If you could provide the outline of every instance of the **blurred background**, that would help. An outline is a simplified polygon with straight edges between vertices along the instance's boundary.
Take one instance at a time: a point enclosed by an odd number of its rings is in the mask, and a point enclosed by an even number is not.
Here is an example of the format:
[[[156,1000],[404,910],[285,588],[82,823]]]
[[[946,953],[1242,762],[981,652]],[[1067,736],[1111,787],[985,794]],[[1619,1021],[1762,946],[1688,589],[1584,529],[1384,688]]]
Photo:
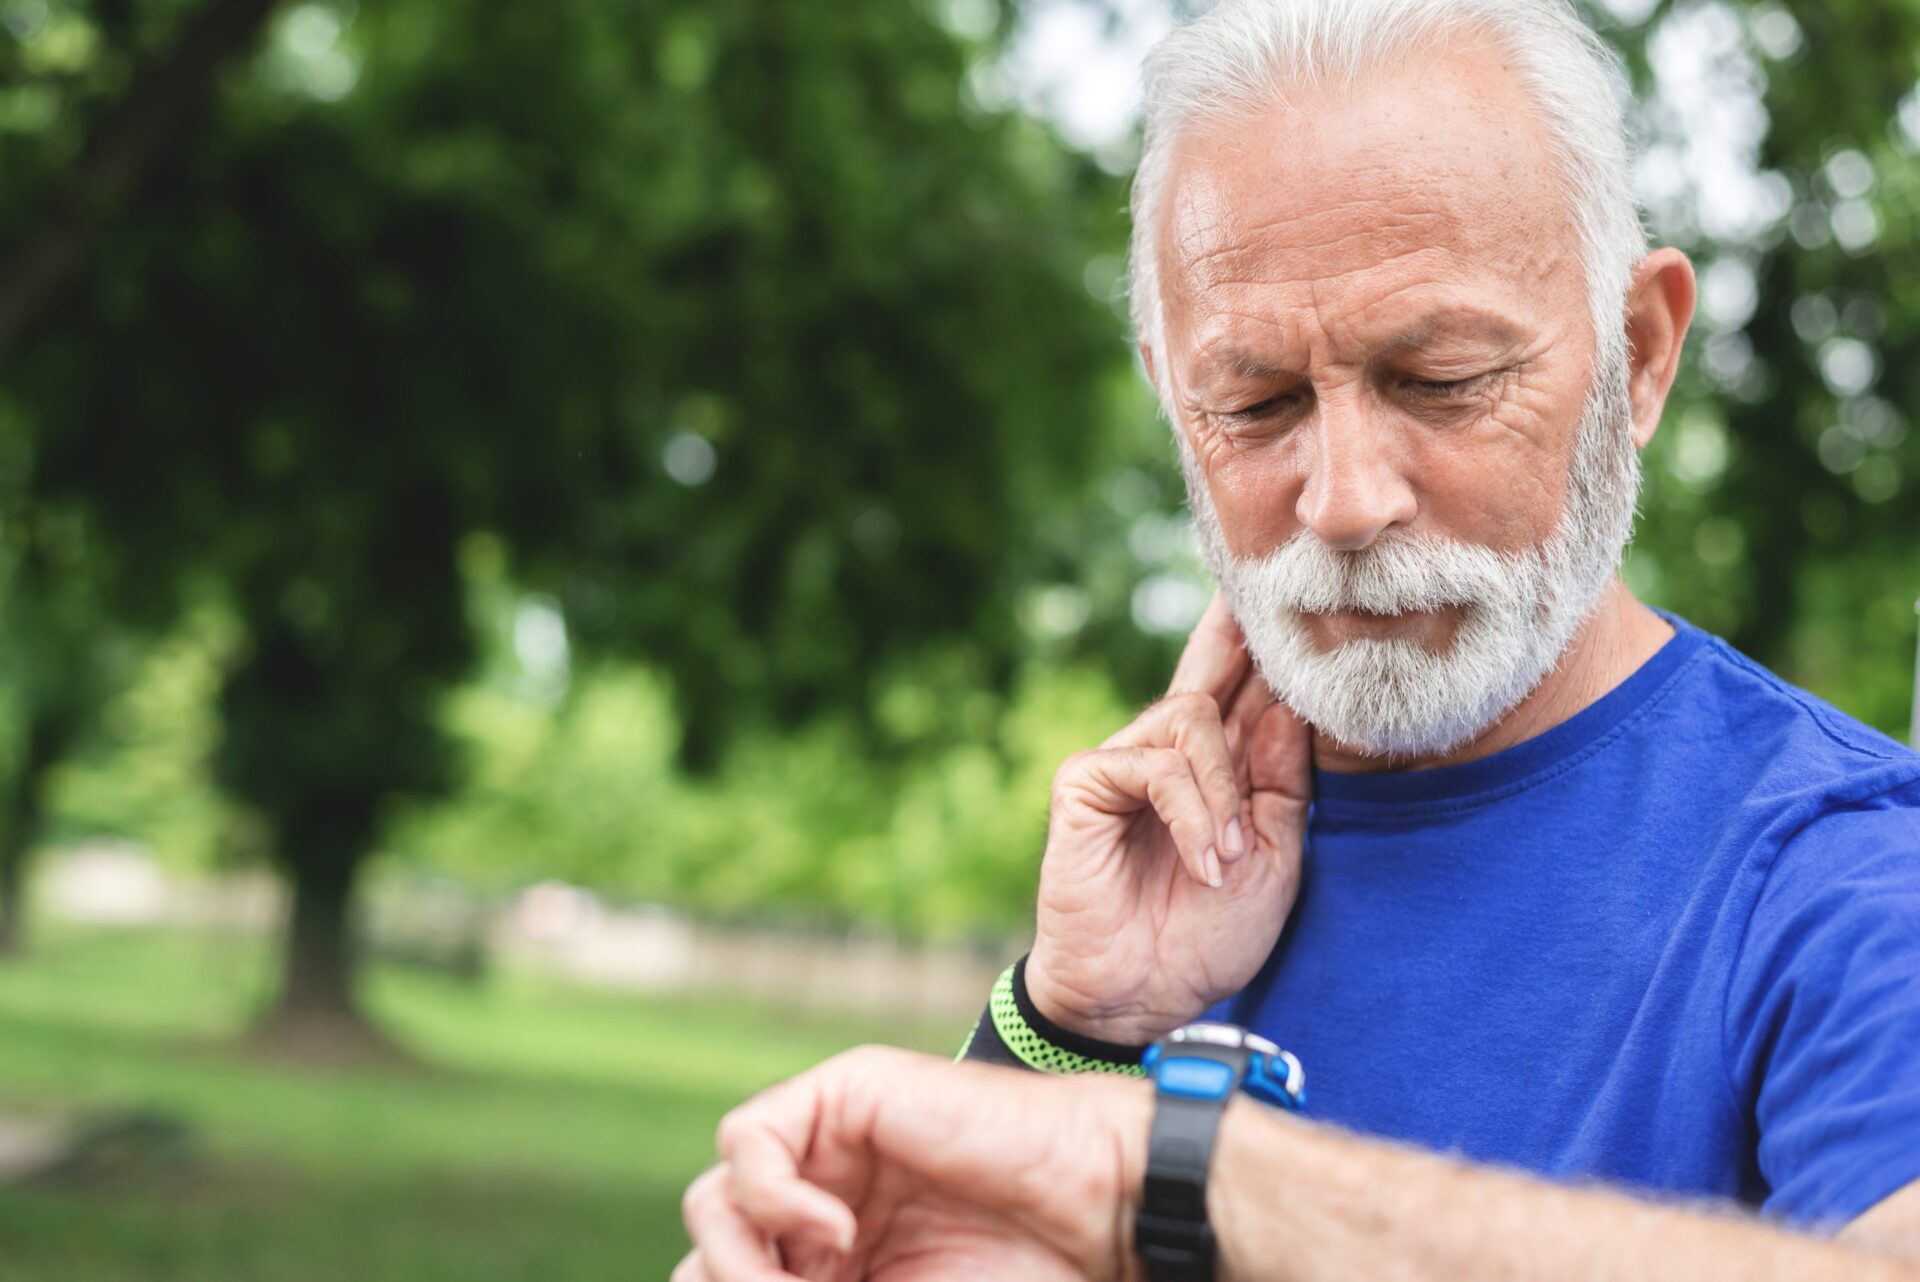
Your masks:
[[[997,969],[1021,947],[1054,768],[1155,695],[1209,590],[1187,527],[1173,451],[1125,338],[1123,256],[1138,58],[1171,23],[1207,6],[1166,0],[581,0],[0,0],[0,1278],[663,1278],[681,1253],[678,1191],[707,1160],[713,1121],[744,1094],[860,1039],[955,1050]],[[1651,456],[1631,584],[1888,734],[1909,736],[1920,580],[1920,7],[1909,0],[1610,0],[1589,16],[1628,58],[1640,95],[1638,184],[1657,238],[1694,254],[1703,290],[1685,369]]]

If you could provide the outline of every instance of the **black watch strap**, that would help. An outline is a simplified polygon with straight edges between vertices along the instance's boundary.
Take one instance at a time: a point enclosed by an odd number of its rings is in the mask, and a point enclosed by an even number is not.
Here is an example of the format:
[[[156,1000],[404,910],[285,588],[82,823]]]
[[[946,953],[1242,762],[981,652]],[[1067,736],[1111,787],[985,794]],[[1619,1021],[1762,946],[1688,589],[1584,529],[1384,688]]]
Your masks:
[[[1025,981],[1026,960],[1024,956],[999,975],[986,1008],[960,1052],[958,1059],[1020,1067],[1053,1074],[1103,1073],[1136,1077],[1145,1075],[1141,1062],[1144,1047],[1101,1041],[1071,1032],[1053,1023],[1040,1013],[1027,991]]]
[[[1185,1050],[1231,1066],[1231,1087],[1215,1096],[1201,1097],[1158,1091],[1149,1139],[1147,1164],[1141,1202],[1134,1223],[1134,1250],[1145,1266],[1149,1282],[1212,1282],[1217,1248],[1207,1215],[1206,1198],[1208,1173],[1219,1123],[1246,1070],[1249,1056],[1245,1049],[1209,1046]]]

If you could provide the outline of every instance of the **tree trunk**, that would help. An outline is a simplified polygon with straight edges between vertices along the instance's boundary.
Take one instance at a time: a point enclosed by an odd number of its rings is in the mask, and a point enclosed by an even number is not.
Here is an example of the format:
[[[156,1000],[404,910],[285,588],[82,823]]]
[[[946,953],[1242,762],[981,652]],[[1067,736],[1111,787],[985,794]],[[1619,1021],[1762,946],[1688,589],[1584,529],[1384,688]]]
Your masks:
[[[355,870],[345,861],[328,861],[318,864],[302,863],[293,872],[279,1005],[282,1011],[336,1018],[357,1018],[359,1014],[355,991],[356,955],[352,933],[352,894]]]
[[[405,1057],[367,1019],[358,1000],[359,955],[354,927],[354,894],[360,862],[359,855],[310,850],[287,860],[290,903],[283,933],[281,978],[278,993],[255,1030],[255,1042],[271,1053],[318,1065],[398,1060]]]

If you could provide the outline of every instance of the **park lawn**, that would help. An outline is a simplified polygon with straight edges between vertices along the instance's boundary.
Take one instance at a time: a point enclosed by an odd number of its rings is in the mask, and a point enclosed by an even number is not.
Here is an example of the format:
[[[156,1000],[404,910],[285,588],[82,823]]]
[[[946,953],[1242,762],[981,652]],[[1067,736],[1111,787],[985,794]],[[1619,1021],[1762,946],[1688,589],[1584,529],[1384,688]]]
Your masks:
[[[664,1279],[684,1249],[677,1208],[680,1189],[706,1162],[717,1117],[746,1094],[858,1041],[886,1040],[949,1052],[964,1030],[865,1026],[726,1004],[644,999],[506,976],[475,985],[412,971],[376,969],[368,986],[371,1008],[424,1067],[320,1072],[238,1053],[232,1040],[264,992],[268,961],[261,941],[230,936],[43,929],[30,956],[0,964],[0,1112],[148,1108],[191,1127],[191,1158],[179,1173],[140,1172],[88,1189],[0,1190],[0,1280],[241,1282]]]

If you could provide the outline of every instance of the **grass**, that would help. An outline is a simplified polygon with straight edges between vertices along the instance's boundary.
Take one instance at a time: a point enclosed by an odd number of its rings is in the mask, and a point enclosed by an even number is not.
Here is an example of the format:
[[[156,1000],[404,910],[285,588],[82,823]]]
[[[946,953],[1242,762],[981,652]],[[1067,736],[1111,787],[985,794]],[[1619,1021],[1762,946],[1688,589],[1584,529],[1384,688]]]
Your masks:
[[[949,1052],[964,1029],[883,1029],[722,1003],[647,1000],[505,976],[477,986],[411,972],[378,970],[369,978],[369,1003],[383,1024],[427,1065],[422,1070],[311,1071],[239,1053],[231,1041],[261,1000],[268,963],[259,941],[174,934],[43,931],[30,956],[0,964],[0,1112],[147,1107],[190,1126],[194,1157],[183,1174],[135,1177],[82,1191],[0,1189],[0,1278],[71,1282],[304,1282],[333,1279],[485,1282],[492,1279],[664,1279],[685,1248],[678,1217],[679,1190],[709,1160],[712,1129],[722,1112],[751,1092],[856,1042],[881,1039]]]

